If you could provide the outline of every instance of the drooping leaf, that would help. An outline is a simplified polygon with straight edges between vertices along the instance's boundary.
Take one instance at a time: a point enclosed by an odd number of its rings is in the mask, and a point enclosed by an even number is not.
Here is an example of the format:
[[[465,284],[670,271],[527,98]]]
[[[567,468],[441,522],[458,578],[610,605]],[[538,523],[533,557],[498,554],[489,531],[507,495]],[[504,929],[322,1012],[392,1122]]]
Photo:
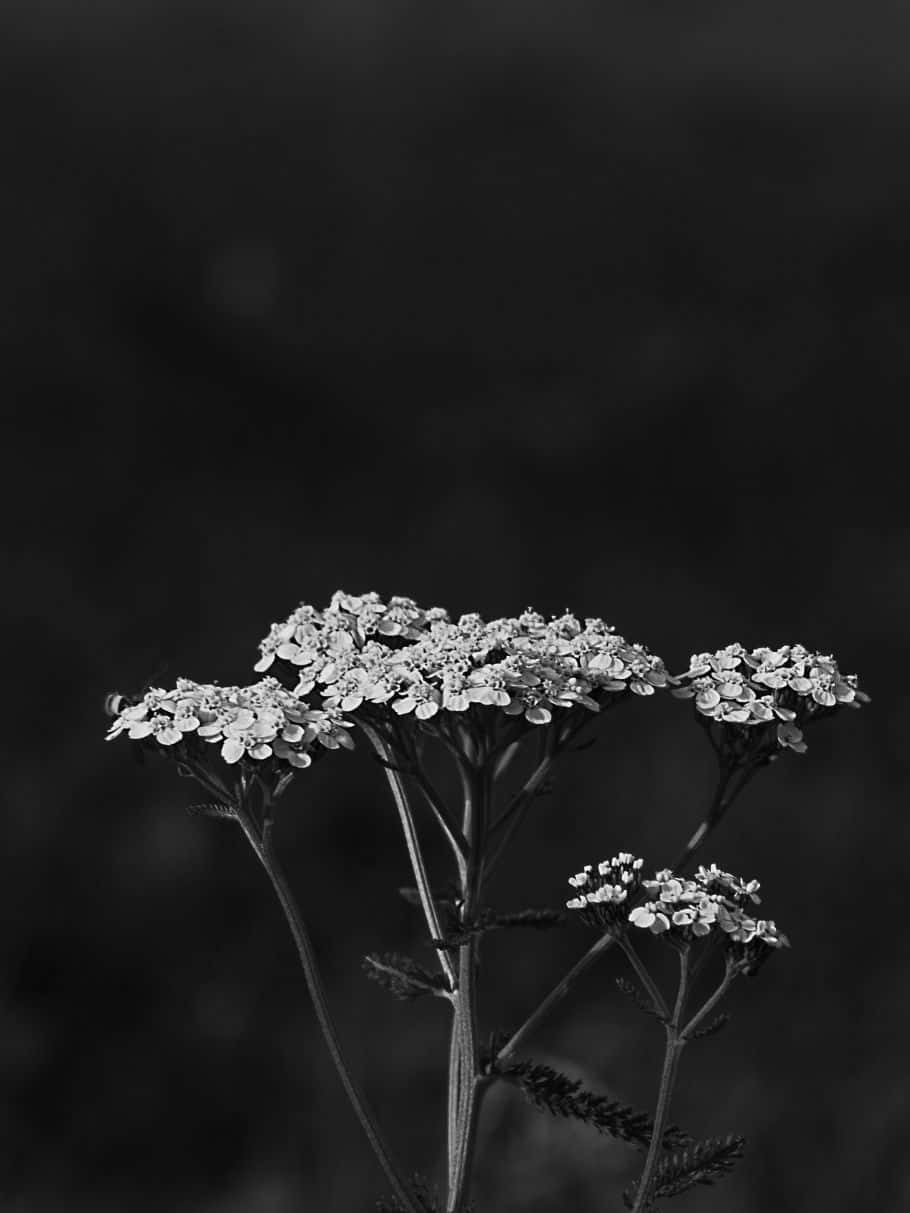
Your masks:
[[[603,1095],[585,1089],[580,1080],[572,1079],[547,1065],[527,1060],[507,1063],[495,1071],[504,1079],[518,1086],[533,1105],[556,1116],[575,1119],[589,1125],[598,1131],[644,1148],[650,1144],[653,1122],[648,1115]],[[675,1126],[669,1126],[664,1135],[664,1147],[673,1148],[687,1145],[692,1139]]]

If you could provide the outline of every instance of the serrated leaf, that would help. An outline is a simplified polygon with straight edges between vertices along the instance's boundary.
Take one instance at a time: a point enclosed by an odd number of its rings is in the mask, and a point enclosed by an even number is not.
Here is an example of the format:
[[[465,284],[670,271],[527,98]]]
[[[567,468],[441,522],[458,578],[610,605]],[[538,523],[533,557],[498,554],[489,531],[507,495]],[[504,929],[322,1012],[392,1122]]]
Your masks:
[[[426,995],[445,996],[448,989],[446,979],[442,974],[431,973],[410,958],[396,953],[374,954],[364,957],[363,966],[367,976],[376,981],[399,999],[409,1001]]]
[[[434,944],[451,948],[458,948],[469,942],[475,936],[501,929],[517,927],[539,929],[549,929],[561,925],[565,920],[565,916],[560,912],[547,909],[529,909],[508,913],[501,913],[485,908],[477,918],[469,922],[457,924],[456,929],[447,932],[443,940],[433,940]]]
[[[666,1023],[665,1019],[658,1011],[644,991],[635,983],[623,977],[616,978],[616,986],[635,1004],[638,1009],[656,1019],[661,1023]]]
[[[696,1030],[692,1034],[691,1039],[699,1039],[711,1036],[722,1030],[730,1020],[730,1015],[725,1012],[721,1012],[717,1017],[704,1027]]]
[[[438,1194],[430,1188],[429,1182],[421,1174],[414,1174],[411,1179],[411,1194],[415,1199],[423,1213],[439,1213]],[[387,1199],[378,1200],[376,1206],[376,1213],[404,1213],[404,1207],[395,1195]],[[467,1208],[465,1213],[472,1213],[471,1208]]]
[[[681,1194],[697,1184],[712,1185],[729,1173],[744,1153],[744,1137],[731,1134],[724,1138],[711,1138],[692,1144],[687,1148],[662,1159],[654,1174],[648,1203]],[[638,1183],[633,1183],[627,1187],[623,1194],[624,1203],[631,1209],[637,1195]]]
[[[208,803],[198,804],[191,805],[187,807],[187,812],[194,816],[201,816],[229,820],[235,820],[235,811],[225,804],[214,802]]]
[[[603,1095],[585,1089],[580,1080],[574,1080],[547,1065],[530,1061],[510,1062],[495,1072],[503,1078],[518,1086],[533,1105],[556,1116],[577,1119],[603,1133],[645,1148],[650,1144],[653,1122],[648,1115]],[[664,1147],[669,1148],[687,1145],[692,1139],[675,1126],[670,1126],[664,1133]]]

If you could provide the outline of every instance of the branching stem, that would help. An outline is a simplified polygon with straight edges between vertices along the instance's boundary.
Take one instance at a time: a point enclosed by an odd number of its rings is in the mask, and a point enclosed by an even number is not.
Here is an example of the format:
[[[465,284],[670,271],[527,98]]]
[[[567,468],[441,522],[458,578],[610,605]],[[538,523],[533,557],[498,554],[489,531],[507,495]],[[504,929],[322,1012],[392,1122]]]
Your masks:
[[[643,1213],[650,1205],[649,1195],[660,1155],[681,1053],[686,1041],[679,1029],[684,1012],[688,986],[688,969],[689,947],[685,944],[680,951],[680,975],[677,995],[672,1016],[666,1024],[666,1046],[650,1144],[641,1178],[638,1184],[632,1213]]]

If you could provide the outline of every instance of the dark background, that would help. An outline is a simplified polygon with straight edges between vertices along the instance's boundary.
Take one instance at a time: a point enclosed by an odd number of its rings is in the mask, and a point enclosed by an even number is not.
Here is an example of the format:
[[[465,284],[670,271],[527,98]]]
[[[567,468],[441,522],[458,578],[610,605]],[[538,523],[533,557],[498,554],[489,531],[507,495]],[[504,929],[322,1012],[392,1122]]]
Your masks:
[[[910,17],[897,3],[636,4],[330,5],[12,1],[4,4],[0,310],[4,340],[8,649],[0,1000],[0,1185],[9,1213],[367,1211],[384,1187],[321,1048],[284,923],[238,831],[185,814],[194,792],[164,765],[134,766],[127,743],[104,746],[103,693],[186,676],[247,682],[260,636],[299,602],[370,588],[491,615],[536,608],[602,615],[680,669],[696,648],[802,640],[859,673],[874,703],[810,734],[808,756],[788,755],[752,785],[707,856],[763,880],[767,906],[794,943],[755,983],[734,987],[728,1031],[687,1053],[675,1115],[695,1133],[746,1133],[750,1152],[735,1177],[674,1207],[752,1213],[907,1207],[910,974],[906,961],[908,500],[901,421],[909,385]],[[280,826],[280,843],[311,923],[351,1057],[407,1166],[436,1174],[442,1117],[443,1006],[397,1004],[359,972],[364,951],[417,946],[419,921],[394,892],[408,877],[390,797],[362,747],[299,778]],[[499,906],[558,904],[577,865],[627,847],[664,862],[697,823],[711,785],[712,760],[685,707],[665,697],[615,714],[594,750],[568,760],[490,893]],[[635,1157],[588,1130],[544,1118],[504,1091],[488,1101],[477,1186],[480,1213],[614,1209]],[[531,1051],[623,1099],[652,1104],[661,1036],[614,991],[612,956],[538,1033]],[[569,931],[492,939],[486,955],[485,1026],[514,1025],[588,941]]]

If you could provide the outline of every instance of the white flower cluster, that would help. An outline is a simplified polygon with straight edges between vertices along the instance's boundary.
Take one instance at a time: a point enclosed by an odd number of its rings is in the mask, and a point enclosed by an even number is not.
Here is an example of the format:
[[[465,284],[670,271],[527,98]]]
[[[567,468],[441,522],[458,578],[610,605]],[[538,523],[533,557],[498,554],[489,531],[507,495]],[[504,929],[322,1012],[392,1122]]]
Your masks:
[[[476,704],[499,708],[509,716],[523,716],[530,724],[549,724],[555,708],[583,707],[597,712],[605,694],[628,691],[647,696],[670,681],[662,661],[639,645],[629,643],[599,618],[580,620],[569,613],[548,621],[531,609],[516,617],[484,621],[478,614],[466,614],[453,622],[442,608],[422,609],[409,598],[393,597],[386,604],[375,592],[354,597],[338,591],[324,611],[302,604],[284,623],[274,624],[260,646],[259,673],[268,670],[277,659],[297,669],[296,695],[307,696],[316,688],[326,706],[351,713],[365,704],[387,705],[397,714],[427,721],[441,711],[461,713]]]
[[[566,902],[567,908],[579,911],[585,923],[607,929],[620,927],[628,923],[654,933],[687,940],[708,935],[715,929],[722,932],[731,947],[762,951],[762,944],[774,948],[787,945],[787,940],[771,920],[756,918],[751,911],[753,906],[760,904],[758,881],[744,881],[716,867],[700,867],[693,879],[683,878],[666,869],[657,872],[653,880],[641,880],[643,860],[625,852],[621,853],[596,865],[588,865],[567,881],[579,894]],[[643,891],[650,899],[629,910],[629,905]]]
[[[644,861],[624,851],[610,859],[602,861],[595,867],[587,864],[582,871],[569,878],[568,883],[578,891],[578,896],[566,901],[567,908],[583,911],[582,919],[592,925],[607,927],[617,925],[625,920],[629,900],[635,896],[641,883],[640,872]]]
[[[166,748],[197,738],[204,743],[220,745],[221,758],[230,765],[243,759],[264,760],[274,756],[293,767],[304,768],[313,762],[309,751],[317,744],[328,749],[354,746],[348,731],[350,724],[335,710],[313,710],[293,696],[272,677],[247,687],[202,684],[179,678],[173,690],[149,689],[139,703],[122,705],[107,735],[107,741],[125,732],[132,741],[149,739]]]
[[[858,687],[856,675],[842,675],[833,656],[813,653],[800,645],[786,645],[776,649],[761,647],[748,651],[738,644],[732,644],[714,653],[700,653],[692,656],[688,670],[677,679],[672,694],[682,698],[694,698],[697,712],[722,724],[747,728],[775,723],[779,746],[803,753],[806,749],[802,728],[811,717],[842,705],[857,707],[869,699]]]
[[[749,911],[760,902],[758,881],[744,881],[713,866],[709,868],[700,867],[694,879],[683,878],[666,869],[657,872],[654,879],[642,881],[642,889],[652,898],[631,910],[628,920],[633,925],[656,934],[669,933],[684,939],[706,936],[716,929],[722,932],[731,944],[749,945],[755,943],[778,947],[788,944],[786,938],[771,920],[757,918]]]

